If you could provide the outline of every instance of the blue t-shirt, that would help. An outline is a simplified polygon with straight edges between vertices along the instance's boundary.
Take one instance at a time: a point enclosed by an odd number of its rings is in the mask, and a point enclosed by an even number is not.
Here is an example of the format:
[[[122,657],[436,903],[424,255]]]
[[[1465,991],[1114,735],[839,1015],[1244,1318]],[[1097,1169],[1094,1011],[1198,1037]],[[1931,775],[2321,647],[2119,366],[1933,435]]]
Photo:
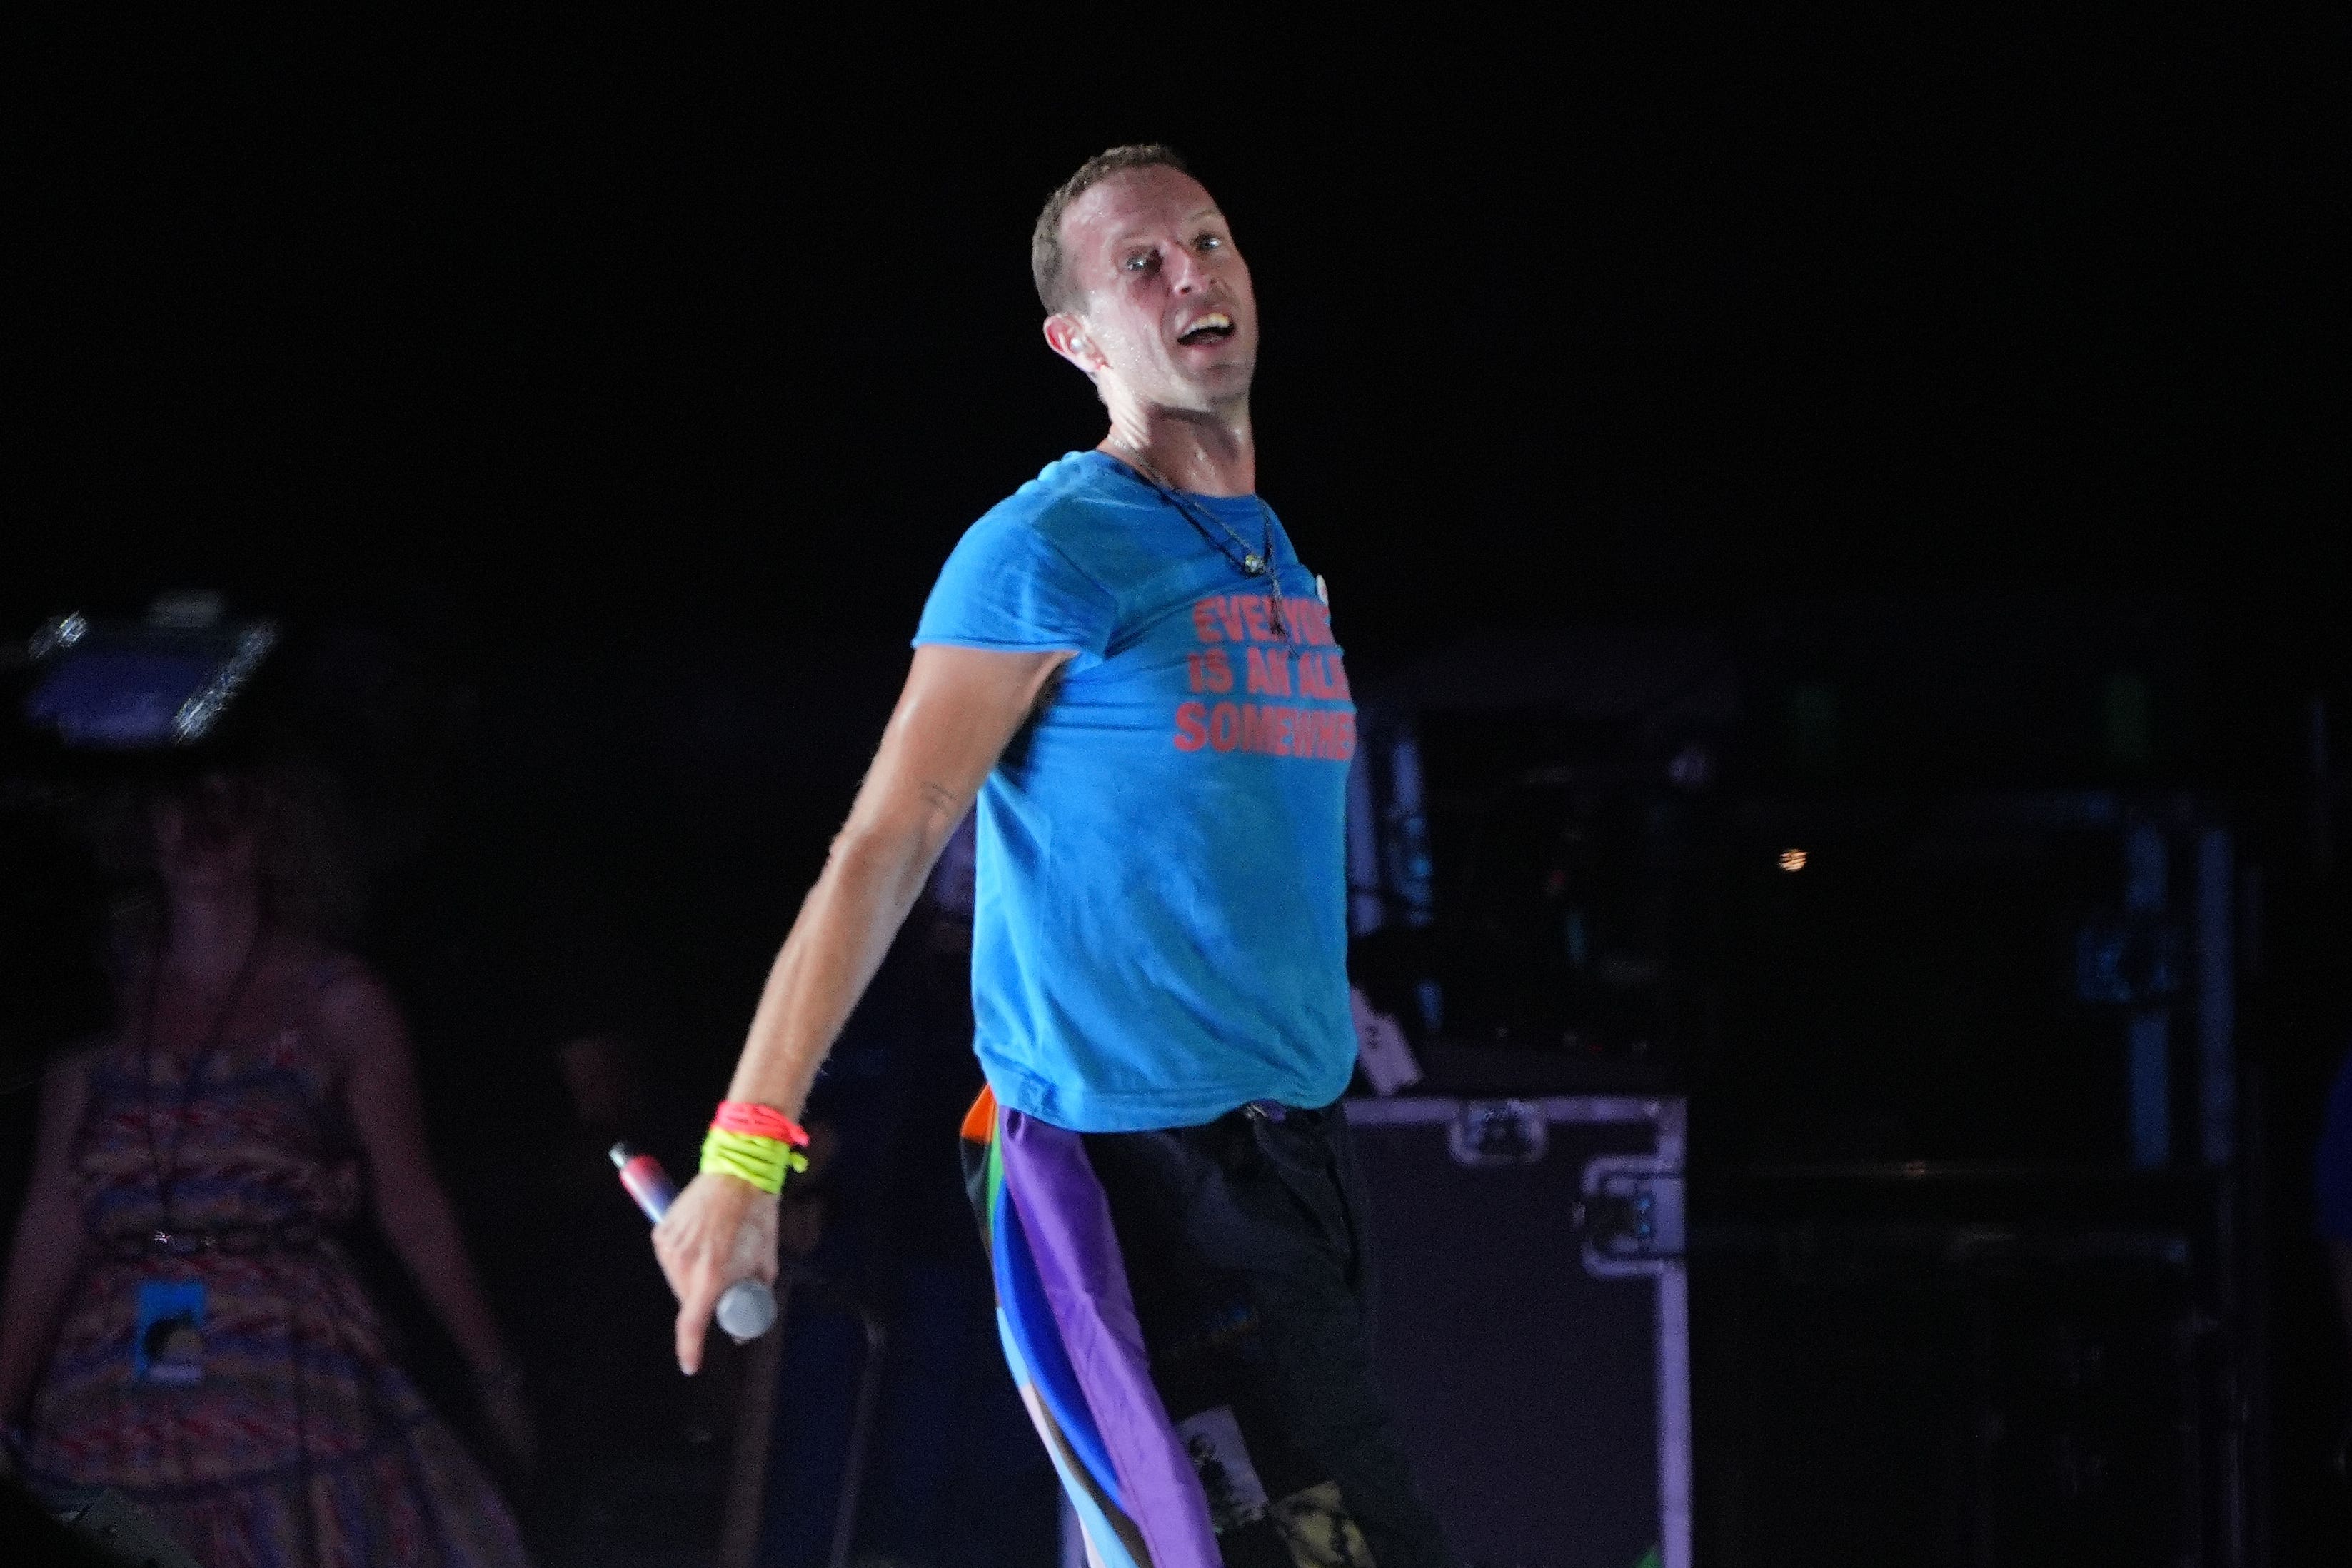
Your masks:
[[[978,520],[952,552],[923,611],[916,642],[1009,651],[1076,650],[1046,707],[1014,740],[981,791],[972,973],[978,1055],[1002,1103],[1055,1125],[1087,1132],[1198,1125],[1256,1098],[1321,1106],[1344,1091],[1355,1055],[1345,970],[1344,805],[1356,731],[1347,679],[1315,582],[1276,522],[1272,536],[1291,637],[1282,637],[1262,580],[1244,575],[1230,538],[1223,549],[1129,470],[1099,451],[1066,456]],[[1255,552],[1271,518],[1255,499],[1184,497],[1209,530],[1221,519]]]

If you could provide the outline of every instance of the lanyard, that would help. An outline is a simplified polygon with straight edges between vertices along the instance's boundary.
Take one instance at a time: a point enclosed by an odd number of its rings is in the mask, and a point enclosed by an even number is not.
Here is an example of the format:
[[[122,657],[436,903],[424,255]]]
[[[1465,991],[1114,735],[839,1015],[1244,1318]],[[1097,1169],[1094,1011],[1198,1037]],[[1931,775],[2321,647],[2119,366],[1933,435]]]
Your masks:
[[[1265,576],[1269,586],[1275,628],[1286,640],[1291,637],[1275,554],[1273,518],[1261,498],[1256,503],[1265,531],[1261,551],[1252,551],[1246,540],[1212,510],[1210,517],[1241,552],[1238,561],[1174,490],[1139,456],[1128,463],[1164,503],[1175,510],[1223,556],[1246,576]]]
[[[169,1146],[158,1140],[154,1120],[154,1026],[164,961],[159,948],[150,975],[142,1018],[139,1058],[142,1075],[142,1121],[154,1169],[160,1212],[159,1231],[171,1229],[176,1148],[182,1132],[176,1117]],[[226,1028],[257,968],[265,943],[266,924],[257,924],[242,965],[195,1054],[190,1058],[179,1099],[179,1110],[184,1112],[192,1105],[205,1068],[221,1043]]]

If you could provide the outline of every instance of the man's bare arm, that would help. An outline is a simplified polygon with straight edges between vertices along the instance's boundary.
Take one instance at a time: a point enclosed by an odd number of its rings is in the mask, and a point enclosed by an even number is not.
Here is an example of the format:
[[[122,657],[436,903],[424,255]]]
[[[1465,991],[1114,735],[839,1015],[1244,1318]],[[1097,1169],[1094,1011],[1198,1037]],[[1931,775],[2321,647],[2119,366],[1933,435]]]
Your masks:
[[[772,967],[730,1087],[730,1099],[770,1104],[797,1117],[818,1066],[886,954],[948,838],[970,808],[982,782],[1069,654],[1015,654],[927,645],[917,651],[905,686],[855,804]]]
[[[1030,716],[1069,652],[1010,653],[929,646],[917,650],[907,682],[856,800],[771,971],[729,1091],[730,1099],[761,1102],[797,1117],[819,1066],[882,960],[941,850],[1008,743]],[[727,1286],[742,1278],[773,1279],[775,1201],[738,1180],[696,1177],[655,1233],[656,1249],[681,1302],[677,1345],[682,1370],[695,1371],[712,1307]]]

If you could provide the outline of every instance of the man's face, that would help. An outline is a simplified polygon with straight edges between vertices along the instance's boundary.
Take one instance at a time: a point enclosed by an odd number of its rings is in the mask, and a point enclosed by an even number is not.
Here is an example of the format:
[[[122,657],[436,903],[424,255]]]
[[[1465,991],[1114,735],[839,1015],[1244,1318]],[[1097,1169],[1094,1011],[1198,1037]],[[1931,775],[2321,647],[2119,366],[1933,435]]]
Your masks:
[[[1225,221],[1204,188],[1188,174],[1162,165],[1115,174],[1085,192],[1064,216],[1062,237],[1066,267],[1082,299],[1048,323],[1049,342],[1076,363],[1148,405],[1207,412],[1247,398],[1259,338],[1250,275]]]

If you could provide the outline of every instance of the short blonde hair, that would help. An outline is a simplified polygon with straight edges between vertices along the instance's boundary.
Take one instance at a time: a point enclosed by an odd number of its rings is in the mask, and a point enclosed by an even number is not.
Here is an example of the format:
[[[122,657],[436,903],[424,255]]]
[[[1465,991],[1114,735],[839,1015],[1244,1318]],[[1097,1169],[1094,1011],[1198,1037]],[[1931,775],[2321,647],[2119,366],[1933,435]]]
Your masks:
[[[1117,145],[1088,159],[1049,196],[1032,234],[1032,272],[1040,300],[1049,315],[1069,309],[1076,297],[1067,275],[1059,230],[1068,207],[1086,191],[1115,174],[1139,168],[1164,166],[1190,175],[1191,170],[1180,154],[1163,143]]]

